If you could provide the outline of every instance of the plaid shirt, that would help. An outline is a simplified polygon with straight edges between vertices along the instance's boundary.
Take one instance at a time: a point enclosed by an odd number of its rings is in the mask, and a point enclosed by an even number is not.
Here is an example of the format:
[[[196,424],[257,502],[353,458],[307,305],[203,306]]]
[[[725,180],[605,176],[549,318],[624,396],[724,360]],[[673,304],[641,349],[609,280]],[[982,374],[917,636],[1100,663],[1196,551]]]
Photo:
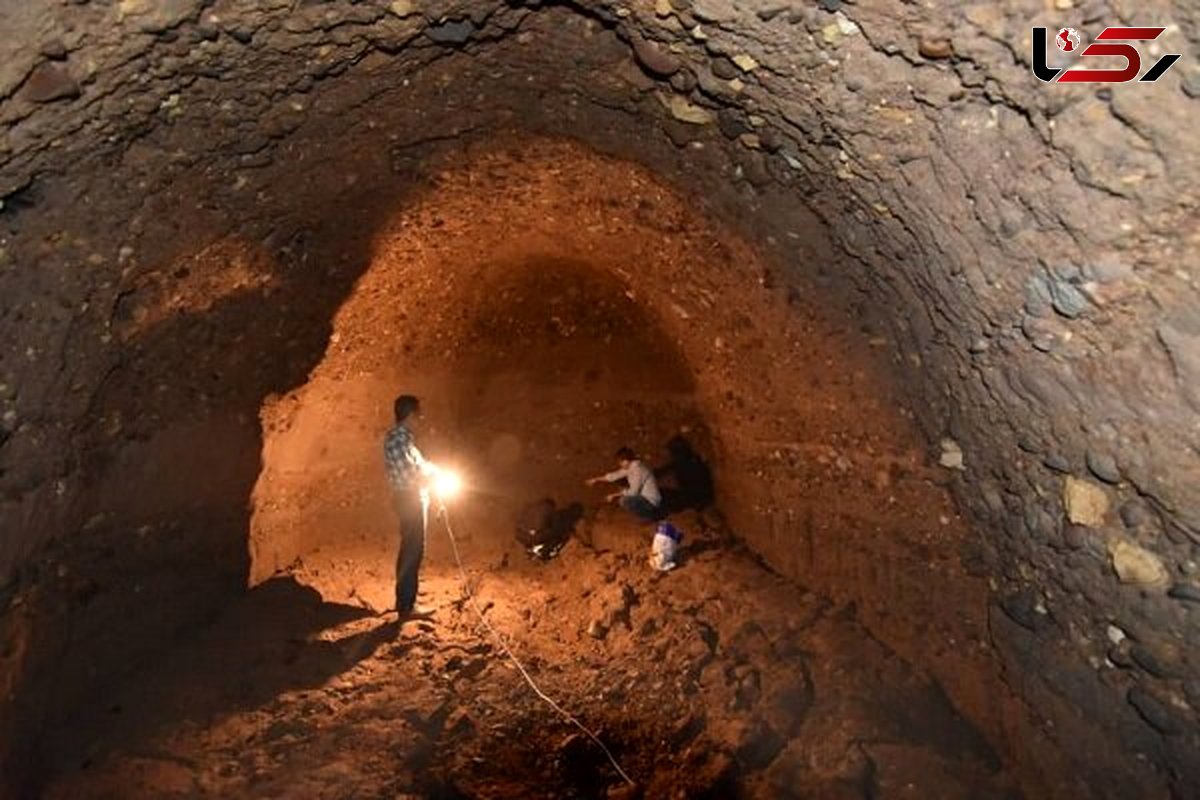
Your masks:
[[[420,484],[419,480],[425,460],[415,444],[413,434],[402,424],[397,424],[387,432],[384,442],[384,460],[388,477],[394,489],[409,490],[419,488]]]

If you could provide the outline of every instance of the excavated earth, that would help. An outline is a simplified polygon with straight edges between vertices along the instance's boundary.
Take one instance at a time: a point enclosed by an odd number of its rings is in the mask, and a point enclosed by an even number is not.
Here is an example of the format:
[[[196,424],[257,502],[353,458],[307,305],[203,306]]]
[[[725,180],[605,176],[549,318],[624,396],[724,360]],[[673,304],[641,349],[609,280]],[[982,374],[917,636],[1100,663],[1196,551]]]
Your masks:
[[[775,448],[809,489],[792,508],[844,541],[873,536],[921,552],[925,582],[962,606],[896,642],[934,675],[868,633],[854,599],[819,597],[771,571],[745,548],[717,508],[673,517],[688,539],[683,568],[657,576],[645,564],[651,530],[616,516],[582,480],[609,467],[617,443],[633,444],[655,465],[667,461],[667,440],[682,435],[709,461],[721,448],[705,420],[688,349],[720,355],[725,343],[698,339],[682,296],[660,317],[635,302],[641,287],[618,276],[653,260],[657,271],[721,275],[730,264],[759,277],[763,268],[746,245],[697,215],[647,172],[558,141],[525,141],[470,150],[470,167],[435,170],[434,188],[379,233],[371,264],[335,317],[329,347],[306,384],[263,404],[263,458],[250,525],[251,579],[260,585],[210,626],[175,641],[169,660],[138,670],[123,687],[79,706],[87,713],[51,738],[48,797],[269,796],[603,796],[620,778],[523,684],[464,599],[464,585],[550,693],[599,730],[647,797],[907,796],[913,791],[965,797],[1014,791],[999,755],[947,696],[941,680],[990,720],[1015,701],[989,664],[982,584],[940,551],[965,543],[969,531],[945,488],[948,472],[923,453],[913,427],[880,387],[871,345],[835,337],[821,308],[793,290],[769,286],[720,304],[721,313],[760,318],[794,343],[788,351],[743,353],[736,367],[808,409],[800,430],[777,418]],[[403,631],[376,615],[390,608],[398,537],[379,457],[390,401],[399,386],[420,393],[428,410],[420,429],[425,452],[466,475],[470,491],[451,506],[470,578],[462,583],[440,522],[432,524],[425,593],[439,620]],[[586,509],[568,548],[552,563],[530,563],[512,538],[523,505],[545,496]],[[175,295],[176,305],[208,303],[202,260],[192,266],[197,295]],[[899,591],[891,606],[861,609],[872,620],[905,613]],[[839,558],[810,537],[808,558],[817,566]],[[728,477],[713,463],[718,494]]]
[[[439,522],[430,531],[439,552],[427,569],[422,600],[438,609],[436,622],[398,626],[359,607],[321,602],[316,593],[285,577],[268,581],[122,691],[105,698],[67,735],[61,774],[44,791],[49,798],[286,797],[570,798],[645,797],[1008,798],[1017,796],[987,740],[954,709],[940,686],[863,629],[852,606],[832,604],[771,573],[707,518],[688,512],[676,520],[688,537],[680,568],[664,575],[647,566],[648,530],[604,510],[591,516],[557,558],[543,564],[516,551],[485,562],[468,555],[466,586],[456,572]],[[465,585],[543,690],[599,735],[638,787],[628,788],[599,749],[537,697],[502,653],[465,598]],[[450,509],[459,536],[467,532]]]

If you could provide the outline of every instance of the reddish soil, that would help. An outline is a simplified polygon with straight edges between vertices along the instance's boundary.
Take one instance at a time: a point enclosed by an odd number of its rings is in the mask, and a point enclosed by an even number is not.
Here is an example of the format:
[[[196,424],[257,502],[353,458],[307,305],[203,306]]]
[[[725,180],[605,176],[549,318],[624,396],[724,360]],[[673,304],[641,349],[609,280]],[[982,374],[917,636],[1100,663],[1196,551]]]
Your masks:
[[[46,797],[601,797],[628,793],[601,755],[532,694],[466,605],[444,530],[432,523],[423,580],[424,601],[439,608],[436,623],[397,627],[375,613],[390,605],[397,535],[382,471],[381,441],[397,391],[418,393],[427,411],[418,439],[431,458],[460,469],[469,486],[452,508],[473,588],[488,616],[551,694],[601,733],[646,797],[1007,797],[1000,757],[953,706],[983,718],[995,685],[974,669],[984,660],[978,586],[950,569],[966,530],[872,354],[875,342],[832,324],[817,301],[774,279],[752,250],[637,169],[559,144],[539,144],[537,154],[513,151],[473,158],[469,167],[429,175],[429,192],[378,233],[371,263],[336,316],[326,355],[302,388],[268,399],[262,410],[263,453],[250,530],[252,592],[114,695],[97,700],[49,749],[59,755]],[[668,438],[683,433],[713,466],[719,507],[675,518],[687,538],[683,566],[663,576],[645,564],[650,534],[604,505],[582,479],[610,468],[615,447],[630,444],[658,462]],[[547,564],[529,562],[512,538],[522,505],[545,496],[584,503],[587,514],[561,556]],[[827,583],[818,596],[773,572],[738,541],[744,536],[774,555],[791,549]],[[855,595],[888,584],[897,573],[919,576],[867,607]],[[731,519],[769,519],[769,534],[741,531],[722,511]],[[859,619],[894,625],[891,648]],[[938,602],[954,604],[955,614],[920,615]]]
[[[606,511],[588,527],[593,547],[574,541],[554,560],[543,564],[515,556],[470,563],[470,582],[491,623],[504,632],[544,689],[600,734],[647,797],[898,797],[981,798],[1006,796],[997,762],[981,736],[954,711],[939,687],[866,633],[849,609],[834,607],[771,573],[692,513],[679,520],[688,535],[683,566],[663,576],[646,567],[647,530]],[[110,701],[103,738],[73,743],[85,753],[47,790],[46,798],[277,797],[625,797],[619,778],[600,753],[534,695],[477,622],[452,565],[436,557],[425,570],[425,601],[438,607],[437,622],[397,626],[357,608],[325,603],[287,578],[262,585],[213,626]],[[587,633],[594,620],[608,627],[602,640]]]
[[[417,431],[426,455],[463,473],[472,492],[460,512],[472,536],[475,555],[504,553],[520,508],[532,501],[551,496],[561,505],[603,497],[601,490],[583,491],[583,478],[612,469],[614,449],[627,442],[642,449],[652,461],[666,458],[666,440],[681,433],[705,450],[711,444],[693,395],[692,378],[676,352],[611,278],[570,260],[532,257],[483,265],[476,277],[478,289],[455,298],[456,306],[412,323],[453,341],[441,354],[407,369],[388,364],[379,372],[361,370],[351,359],[387,360],[387,351],[329,354],[310,384],[266,410],[267,435],[252,535],[255,574],[264,577],[283,567],[330,599],[382,610],[390,605],[396,533],[381,472],[381,435],[387,426],[391,398],[401,389],[421,395],[427,412]],[[353,299],[339,318],[339,344],[383,323],[375,314],[352,319]],[[445,556],[444,543],[433,543],[435,557]],[[272,552],[270,573],[262,566]]]

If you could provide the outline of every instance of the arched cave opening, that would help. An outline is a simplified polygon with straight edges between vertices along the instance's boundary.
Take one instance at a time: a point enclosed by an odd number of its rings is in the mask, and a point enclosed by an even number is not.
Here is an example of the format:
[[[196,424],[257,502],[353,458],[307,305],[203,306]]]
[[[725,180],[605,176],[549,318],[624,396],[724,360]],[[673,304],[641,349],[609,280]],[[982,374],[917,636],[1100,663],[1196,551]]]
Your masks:
[[[565,796],[598,797],[1186,796],[1200,774],[1196,656],[1200,354],[1195,277],[1195,71],[1185,62],[1151,87],[1044,87],[1027,72],[1030,26],[1101,28],[1137,16],[1115,5],[1014,1],[943,10],[890,2],[736,3],[714,0],[608,3],[127,0],[6,7],[0,101],[0,788],[3,796]],[[548,689],[602,734],[639,786],[630,788],[520,681],[473,616],[442,530],[433,522],[423,578],[439,618],[395,631],[385,623],[397,537],[379,452],[392,396],[416,391],[430,408],[421,444],[468,476],[468,492],[454,503],[471,591]],[[644,566],[648,536],[580,484],[626,443],[654,461],[682,434],[713,469],[715,502],[673,517],[686,534],[683,565],[663,577]],[[547,563],[526,560],[511,536],[520,507],[544,495],[585,509],[567,548]],[[1187,7],[1142,3],[1173,53],[1194,51],[1196,21]]]

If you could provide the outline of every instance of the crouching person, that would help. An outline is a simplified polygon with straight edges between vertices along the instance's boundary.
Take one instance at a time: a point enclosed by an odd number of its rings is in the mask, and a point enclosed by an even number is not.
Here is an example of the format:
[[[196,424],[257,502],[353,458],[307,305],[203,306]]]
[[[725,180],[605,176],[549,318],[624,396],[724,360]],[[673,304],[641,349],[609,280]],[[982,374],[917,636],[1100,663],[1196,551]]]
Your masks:
[[[548,561],[559,553],[573,534],[577,524],[583,516],[583,507],[581,503],[576,502],[562,508],[558,507],[553,499],[548,498],[526,505],[517,517],[516,526],[516,539],[526,550],[530,557]]]
[[[516,527],[516,538],[525,549],[530,557],[546,560],[554,557],[565,543],[565,537],[559,536],[555,526],[556,504],[552,499],[547,498],[527,505],[523,508],[518,517]]]
[[[636,456],[633,450],[627,447],[622,447],[617,452],[618,469],[600,476],[589,479],[585,482],[589,486],[601,483],[626,482],[625,490],[611,493],[606,497],[608,501],[618,501],[622,508],[645,522],[655,522],[663,517],[662,496],[652,470]]]
[[[649,561],[651,567],[659,571],[669,571],[677,567],[678,550],[683,536],[671,522],[663,521],[657,524],[652,543]]]

